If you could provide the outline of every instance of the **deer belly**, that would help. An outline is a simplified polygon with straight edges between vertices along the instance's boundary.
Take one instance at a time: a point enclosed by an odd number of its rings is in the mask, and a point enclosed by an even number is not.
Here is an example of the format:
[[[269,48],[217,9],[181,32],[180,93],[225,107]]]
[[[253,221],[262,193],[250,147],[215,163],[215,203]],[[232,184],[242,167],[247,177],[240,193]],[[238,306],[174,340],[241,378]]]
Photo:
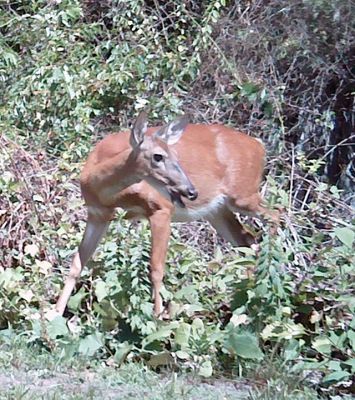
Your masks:
[[[174,213],[172,218],[173,222],[182,222],[193,221],[201,219],[208,219],[209,216],[216,214],[225,206],[226,199],[226,195],[219,195],[211,200],[202,204],[196,205],[192,202],[189,201],[189,204],[184,208],[179,207],[175,207]]]

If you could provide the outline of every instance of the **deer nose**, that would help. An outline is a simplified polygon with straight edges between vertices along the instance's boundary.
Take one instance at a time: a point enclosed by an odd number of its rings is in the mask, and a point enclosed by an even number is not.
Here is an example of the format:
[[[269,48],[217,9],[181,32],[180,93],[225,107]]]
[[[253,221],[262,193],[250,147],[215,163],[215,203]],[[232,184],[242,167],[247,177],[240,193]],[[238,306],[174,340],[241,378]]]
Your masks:
[[[187,197],[188,199],[194,201],[192,200],[196,200],[198,196],[198,192],[194,189],[193,188],[189,188],[187,191]]]

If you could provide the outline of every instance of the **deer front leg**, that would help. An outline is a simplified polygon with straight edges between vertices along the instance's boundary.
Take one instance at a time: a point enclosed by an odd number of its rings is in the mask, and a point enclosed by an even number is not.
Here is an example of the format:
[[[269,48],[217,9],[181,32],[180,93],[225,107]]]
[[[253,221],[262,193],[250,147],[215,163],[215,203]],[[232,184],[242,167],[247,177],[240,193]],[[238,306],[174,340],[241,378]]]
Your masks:
[[[96,221],[89,218],[85,230],[84,236],[79,246],[79,250],[74,257],[70,268],[68,277],[66,279],[64,287],[56,304],[55,310],[59,315],[63,315],[65,309],[77,281],[80,276],[82,269],[88,261],[95,251],[101,239],[107,231],[110,221]]]
[[[151,247],[150,270],[150,280],[152,285],[152,289],[154,305],[154,316],[161,318],[163,317],[163,306],[160,292],[164,275],[164,270],[168,246],[171,230],[170,226],[171,220],[171,215],[169,211],[163,210],[159,210],[149,217],[149,221],[151,229]]]

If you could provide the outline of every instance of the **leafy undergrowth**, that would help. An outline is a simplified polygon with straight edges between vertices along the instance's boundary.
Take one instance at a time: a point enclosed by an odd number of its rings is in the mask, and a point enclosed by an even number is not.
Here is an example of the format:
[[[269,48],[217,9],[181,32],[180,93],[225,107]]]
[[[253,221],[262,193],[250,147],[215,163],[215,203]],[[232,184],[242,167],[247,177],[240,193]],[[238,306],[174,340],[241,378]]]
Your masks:
[[[199,227],[199,236],[209,229],[206,225],[190,225],[191,242],[180,242],[178,230],[174,230],[169,250],[163,298],[170,304],[172,321],[158,321],[153,318],[148,275],[150,236],[147,223],[126,223],[123,213],[119,213],[90,267],[85,270],[65,316],[48,321],[45,314],[53,306],[60,291],[70,258],[81,236],[84,224],[74,210],[79,209],[78,190],[65,179],[72,179],[73,166],[65,165],[65,160],[50,172],[39,171],[31,158],[21,163],[26,154],[15,148],[9,151],[9,145],[1,158],[3,165],[19,157],[16,168],[3,174],[1,179],[3,231],[7,231],[7,246],[1,249],[3,264],[0,271],[0,325],[3,330],[2,343],[10,327],[29,343],[61,354],[61,360],[70,360],[79,356],[104,361],[113,367],[137,362],[153,370],[170,369],[189,372],[201,377],[224,376],[232,379],[249,378],[258,386],[252,398],[259,398],[280,389],[279,398],[306,385],[329,395],[345,394],[353,391],[355,331],[353,285],[354,262],[353,257],[354,233],[351,224],[329,210],[342,205],[336,194],[321,183],[314,189],[311,201],[296,213],[284,212],[283,223],[276,236],[270,236],[267,230],[263,234],[258,255],[246,248],[236,249],[210,241],[209,256],[193,246],[194,231]],[[289,200],[284,190],[268,179],[269,199],[287,208]],[[295,383],[287,387],[279,385],[284,379],[277,371],[287,371],[287,376],[294,376]],[[33,181],[38,179],[35,195],[29,191]],[[31,197],[35,205],[35,213],[28,206]],[[3,218],[7,216],[21,214],[22,218]],[[274,373],[270,365],[279,364]],[[16,179],[16,173],[21,174],[22,180]],[[72,199],[63,212],[67,199]]]
[[[156,370],[187,371],[204,379],[221,375],[235,381],[242,377],[255,383],[252,399],[312,398],[314,388],[322,395],[334,396],[354,394],[355,348],[354,295],[354,211],[350,206],[353,189],[352,127],[353,121],[353,15],[349,1],[304,0],[296,3],[274,0],[260,7],[261,2],[189,1],[51,1],[33,0],[24,2],[6,1],[1,9],[0,72],[0,315],[1,343],[5,343],[10,328],[30,345],[57,355],[57,367],[81,356],[84,365],[105,362],[110,367],[143,368],[148,377]],[[272,205],[277,204],[283,209],[282,224],[274,238],[265,229],[258,257],[248,249],[233,249],[223,244],[206,224],[200,223],[177,228],[171,241],[163,297],[169,303],[173,317],[169,323],[153,320],[148,278],[149,232],[145,224],[127,224],[120,213],[89,269],[85,269],[65,317],[48,322],[44,315],[56,302],[73,253],[82,236],[84,213],[76,183],[81,163],[103,129],[129,126],[132,115],[149,104],[152,118],[163,120],[188,110],[195,122],[221,123],[233,125],[265,141],[268,152],[267,180],[263,190]],[[20,389],[8,398],[26,396]],[[14,348],[6,347],[4,353],[10,355]]]

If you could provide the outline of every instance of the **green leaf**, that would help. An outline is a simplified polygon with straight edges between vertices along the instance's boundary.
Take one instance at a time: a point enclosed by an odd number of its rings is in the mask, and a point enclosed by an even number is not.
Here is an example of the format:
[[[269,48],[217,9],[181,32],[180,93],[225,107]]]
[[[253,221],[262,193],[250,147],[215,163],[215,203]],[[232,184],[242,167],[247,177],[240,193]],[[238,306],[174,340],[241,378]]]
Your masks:
[[[64,336],[68,334],[69,332],[68,328],[66,324],[66,320],[65,318],[61,316],[57,316],[52,320],[48,322],[47,329],[48,336],[52,339],[54,339],[58,337],[59,336]]]
[[[284,339],[288,340],[292,338],[296,338],[302,336],[304,333],[304,327],[300,324],[296,324],[293,322],[285,322],[277,321],[270,324],[266,325],[261,333],[261,337],[265,340],[272,338],[279,339]]]
[[[18,286],[18,282],[24,279],[24,277],[23,272],[21,268],[11,269],[12,268],[8,268],[1,272],[0,270],[0,287],[2,287],[6,290],[17,290]]]
[[[338,371],[343,369],[341,367],[341,363],[340,361],[331,360],[328,364],[328,368],[334,371]]]
[[[101,280],[97,282],[95,286],[95,293],[97,297],[98,302],[101,302],[108,294],[107,286],[105,282]]]
[[[127,356],[133,348],[133,345],[131,345],[127,342],[125,342],[121,344],[120,345],[116,351],[114,356],[114,360],[120,365],[124,362]]]
[[[355,351],[355,331],[351,329],[349,329],[349,331],[347,333],[348,340],[349,340],[353,351]]]
[[[191,325],[183,322],[181,322],[175,333],[175,342],[182,347],[188,347],[191,330]]]
[[[294,360],[299,356],[300,352],[300,341],[295,339],[291,339],[285,346],[284,355],[286,361]]]
[[[318,337],[313,341],[312,346],[314,349],[323,354],[330,354],[331,350],[331,346],[332,344],[328,337]]]
[[[347,333],[346,332],[340,333],[342,334],[337,334],[333,331],[332,330],[329,334],[329,338],[333,346],[337,347],[338,349],[345,350],[344,345],[347,337]]]
[[[211,360],[210,362],[209,360],[202,363],[199,369],[198,374],[199,375],[203,377],[207,378],[211,376],[212,376],[213,370],[213,366],[212,368]]]
[[[174,294],[174,298],[177,299],[188,299],[192,296],[196,295],[197,290],[195,286],[193,285],[188,285],[190,286],[185,286],[183,287]]]
[[[82,354],[89,356],[93,356],[97,350],[103,347],[102,336],[101,334],[97,333],[86,336],[80,342],[78,351]]]
[[[233,331],[226,339],[225,344],[228,350],[232,353],[236,354],[236,355],[246,359],[250,359],[261,360],[264,356],[258,345],[256,337],[250,333],[243,333],[239,334]]]
[[[253,83],[249,82],[247,82],[243,84],[241,88],[243,90],[241,91],[242,95],[251,96],[249,95],[255,94],[259,92],[259,90],[258,86]]]
[[[68,305],[71,310],[77,310],[82,301],[87,295],[84,288],[82,287],[75,295],[71,296],[69,300]]]
[[[144,339],[142,343],[143,347],[144,347],[150,343],[157,340],[160,341],[170,337],[170,336],[174,329],[178,327],[178,322],[173,322],[168,325],[164,326],[163,325],[160,329],[153,333],[149,335]]]
[[[351,367],[351,372],[354,373],[355,373],[355,358],[352,358],[348,360],[342,363],[346,365],[347,365]]]
[[[105,331],[110,331],[116,328],[118,324],[118,321],[114,318],[107,318],[103,317],[101,322],[102,326],[102,329]]]
[[[341,227],[343,228],[335,228],[334,231],[335,236],[345,245],[349,248],[352,248],[354,241],[355,236],[355,232],[351,229],[346,227]]]
[[[175,353],[178,358],[184,360],[188,360],[190,357],[189,353],[185,352],[187,351],[182,351],[180,350]]]
[[[202,335],[205,331],[205,327],[203,322],[201,318],[195,318],[192,323],[192,326],[193,334],[195,338],[198,336]]]
[[[322,381],[323,383],[327,383],[338,382],[344,380],[350,376],[350,373],[346,371],[335,371],[325,376]]]

